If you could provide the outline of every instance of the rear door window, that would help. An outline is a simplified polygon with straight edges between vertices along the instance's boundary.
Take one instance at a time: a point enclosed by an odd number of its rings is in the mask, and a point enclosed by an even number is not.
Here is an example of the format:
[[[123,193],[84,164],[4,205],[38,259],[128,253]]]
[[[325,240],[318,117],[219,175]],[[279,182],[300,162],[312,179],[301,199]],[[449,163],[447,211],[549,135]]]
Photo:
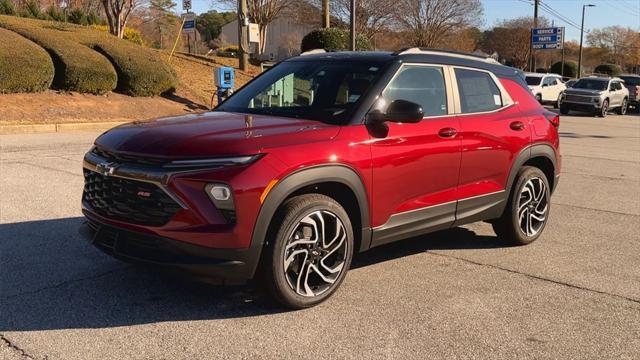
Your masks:
[[[384,91],[382,96],[387,105],[395,100],[404,100],[413,102],[421,105],[425,116],[431,116],[446,115],[448,112],[446,91],[443,70],[441,67],[417,65],[405,65],[399,71]]]
[[[485,72],[466,69],[456,68],[455,72],[462,113],[472,113],[492,111],[501,108],[503,104],[500,90],[490,75]]]

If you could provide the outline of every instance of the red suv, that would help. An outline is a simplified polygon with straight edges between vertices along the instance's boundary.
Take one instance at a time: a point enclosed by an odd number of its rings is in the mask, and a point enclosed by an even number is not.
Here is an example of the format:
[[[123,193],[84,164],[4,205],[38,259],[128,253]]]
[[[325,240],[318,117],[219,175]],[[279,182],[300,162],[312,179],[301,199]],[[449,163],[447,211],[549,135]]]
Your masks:
[[[483,220],[490,222],[498,236],[514,244],[528,244],[540,236],[548,219],[551,194],[558,182],[560,163],[558,130],[559,116],[543,109],[530,92],[521,71],[501,65],[490,59],[473,55],[413,48],[399,52],[342,52],[305,54],[285,61],[260,75],[211,112],[122,125],[101,135],[84,158],[83,212],[88,220],[80,231],[98,248],[118,258],[188,270],[204,279],[222,279],[226,283],[244,282],[260,274],[275,298],[292,309],[312,306],[328,298],[343,281],[355,253],[398,240]]]

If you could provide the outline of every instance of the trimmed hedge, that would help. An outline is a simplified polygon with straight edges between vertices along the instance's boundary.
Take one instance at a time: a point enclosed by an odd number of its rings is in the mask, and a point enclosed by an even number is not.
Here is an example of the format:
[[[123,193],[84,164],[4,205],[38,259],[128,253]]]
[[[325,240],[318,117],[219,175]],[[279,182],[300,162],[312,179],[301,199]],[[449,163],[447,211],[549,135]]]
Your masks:
[[[74,49],[82,48],[80,59],[99,58],[102,63],[107,65],[91,65],[95,67],[109,68],[113,73],[114,81],[108,91],[115,89],[120,92],[135,96],[153,96],[175,89],[178,83],[177,76],[174,71],[168,64],[161,60],[158,52],[115,37],[105,32],[85,27],[60,23],[0,16],[0,26],[9,28],[18,32],[25,32],[37,34],[41,41],[34,40],[47,49],[47,44],[54,43],[72,43]],[[117,87],[115,86],[116,74],[117,72]],[[56,79],[58,70],[56,66]]]
[[[0,69],[0,93],[27,92],[36,92],[43,91],[49,88],[52,83],[54,76],[54,66],[52,60],[45,50],[29,40],[11,31],[0,28]]]
[[[315,29],[303,37],[301,44],[301,51],[304,52],[316,49],[323,49],[328,51],[337,50],[346,50],[350,48],[350,33],[344,29],[336,28],[323,29]],[[372,50],[373,48],[369,40],[361,35],[356,35],[356,50]]]
[[[622,69],[619,65],[613,64],[599,64],[594,70],[595,73],[606,74],[610,76],[617,76],[621,74],[622,73]]]
[[[178,82],[176,73],[168,64],[161,60],[158,52],[117,38],[103,32],[79,27],[73,30],[73,38],[85,45],[90,47],[99,52],[109,59],[114,66],[118,74],[118,91],[134,96],[154,96],[175,89]]]
[[[559,75],[563,74],[564,77],[574,78],[577,76],[578,68],[577,63],[576,63],[572,61],[565,61],[564,66],[564,75],[562,72],[562,62],[557,62],[552,65],[549,70],[550,73],[554,73]]]
[[[5,16],[0,16],[0,26],[15,32],[31,40],[47,50],[53,61],[55,68],[55,74],[53,82],[53,86],[57,88],[85,93],[101,94],[111,91],[116,88],[117,80],[116,71],[110,62],[98,53],[87,47],[65,38],[66,28],[70,25]],[[45,24],[49,27],[40,26]]]

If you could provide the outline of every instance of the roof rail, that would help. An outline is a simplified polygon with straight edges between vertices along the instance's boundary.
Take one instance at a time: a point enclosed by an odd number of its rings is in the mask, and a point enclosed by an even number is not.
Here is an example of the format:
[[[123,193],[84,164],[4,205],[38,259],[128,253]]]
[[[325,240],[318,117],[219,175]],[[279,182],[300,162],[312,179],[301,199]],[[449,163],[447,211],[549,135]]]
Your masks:
[[[501,64],[492,57],[475,54],[464,52],[449,50],[436,49],[416,47],[402,49],[395,53],[397,55],[415,54],[434,55],[444,55],[467,59],[486,62],[489,63]]]
[[[301,53],[300,56],[312,55],[315,54],[325,53],[328,52],[324,49],[314,49],[304,52]]]

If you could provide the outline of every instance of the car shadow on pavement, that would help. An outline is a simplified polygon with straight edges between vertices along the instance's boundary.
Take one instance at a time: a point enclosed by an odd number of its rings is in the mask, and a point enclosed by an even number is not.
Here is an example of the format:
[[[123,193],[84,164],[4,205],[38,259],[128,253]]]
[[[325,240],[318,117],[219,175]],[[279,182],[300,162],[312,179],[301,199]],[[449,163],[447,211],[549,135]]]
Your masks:
[[[252,284],[232,287],[216,286],[193,282],[152,269],[123,263],[105,255],[83,240],[76,232],[84,218],[75,217],[18,223],[0,224],[0,332],[87,328],[105,328],[171,321],[206,320],[250,317],[288,311],[272,304],[258,287]],[[379,247],[355,256],[353,268],[360,268],[434,249],[462,249],[503,247],[507,245],[492,236],[478,236],[472,231],[462,228],[454,229]]]

